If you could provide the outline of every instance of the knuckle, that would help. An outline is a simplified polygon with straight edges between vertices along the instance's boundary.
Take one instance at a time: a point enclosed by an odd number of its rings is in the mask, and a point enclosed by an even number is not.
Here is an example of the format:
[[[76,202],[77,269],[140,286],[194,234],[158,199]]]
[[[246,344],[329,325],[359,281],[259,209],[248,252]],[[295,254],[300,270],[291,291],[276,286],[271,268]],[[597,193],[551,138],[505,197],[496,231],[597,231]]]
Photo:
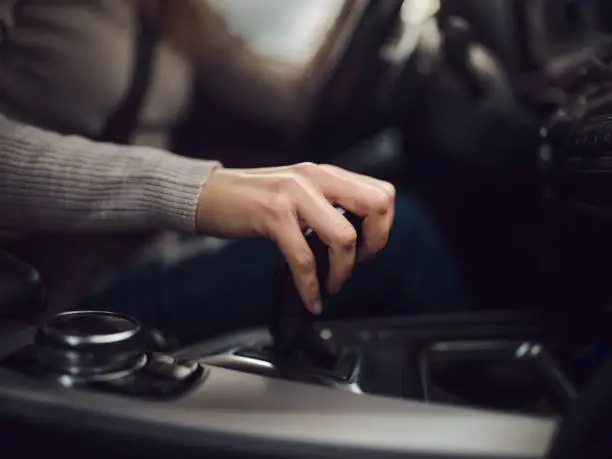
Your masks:
[[[393,203],[396,197],[396,189],[394,185],[390,183],[385,181],[386,182],[382,182],[382,187],[387,196],[387,198],[389,201],[389,203]]]
[[[276,221],[285,219],[290,215],[294,213],[294,205],[290,196],[286,194],[282,193],[277,195],[273,199],[268,202],[267,208],[267,212],[272,219]]]
[[[381,192],[376,195],[374,202],[375,208],[381,212],[381,213],[385,213],[390,210],[393,206],[395,201],[395,188],[391,183],[383,182],[384,184]]]
[[[312,162],[303,162],[295,165],[294,170],[299,174],[306,176],[311,176],[320,172],[320,167],[316,164]]]
[[[305,187],[304,180],[301,176],[296,173],[288,174],[281,179],[279,183],[279,189],[281,193],[286,193],[290,195],[293,195],[297,189]]]
[[[308,274],[314,272],[315,266],[315,262],[313,254],[307,252],[303,252],[295,255],[294,262],[297,272],[302,275]]]
[[[375,203],[376,209],[381,213],[386,213],[393,205],[393,200],[388,194],[384,193],[379,193],[376,198]]]
[[[346,224],[338,233],[337,238],[337,242],[343,250],[350,251],[354,250],[356,248],[357,240],[357,234],[355,229],[349,224]]]
[[[338,168],[340,167],[329,164],[321,164],[317,166],[319,170],[321,170],[330,173],[336,172],[340,169]]]

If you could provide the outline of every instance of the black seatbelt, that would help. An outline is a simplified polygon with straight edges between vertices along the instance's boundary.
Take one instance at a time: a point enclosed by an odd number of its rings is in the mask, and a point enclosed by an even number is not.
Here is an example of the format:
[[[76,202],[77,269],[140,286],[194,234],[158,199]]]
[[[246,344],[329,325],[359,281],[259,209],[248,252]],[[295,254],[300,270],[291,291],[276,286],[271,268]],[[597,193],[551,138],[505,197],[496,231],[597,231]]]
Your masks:
[[[119,144],[129,144],[136,129],[144,104],[146,95],[152,79],[153,67],[155,52],[159,38],[158,29],[141,13],[138,35],[135,47],[134,69],[130,88],[124,99],[108,119],[105,126],[98,138],[100,141]]]

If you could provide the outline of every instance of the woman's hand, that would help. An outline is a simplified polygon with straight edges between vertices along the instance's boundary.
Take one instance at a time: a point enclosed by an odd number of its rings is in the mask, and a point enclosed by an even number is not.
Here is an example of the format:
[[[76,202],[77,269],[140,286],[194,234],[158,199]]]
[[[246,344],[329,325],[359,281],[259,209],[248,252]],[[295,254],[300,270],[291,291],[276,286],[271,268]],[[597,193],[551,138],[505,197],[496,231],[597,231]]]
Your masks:
[[[286,167],[259,169],[217,169],[206,182],[198,203],[197,214],[198,229],[204,233],[229,238],[262,236],[276,241],[289,265],[298,289],[307,307],[314,313],[320,313],[322,307],[313,254],[303,236],[302,228],[311,227],[329,248],[330,256],[330,271],[327,288],[332,293],[339,291],[343,283],[351,274],[355,261],[357,234],[351,224],[332,206],[331,201],[364,218],[361,257],[368,257],[381,250],[386,245],[393,220],[394,212],[395,188],[389,183],[347,171],[334,166],[304,163]]]

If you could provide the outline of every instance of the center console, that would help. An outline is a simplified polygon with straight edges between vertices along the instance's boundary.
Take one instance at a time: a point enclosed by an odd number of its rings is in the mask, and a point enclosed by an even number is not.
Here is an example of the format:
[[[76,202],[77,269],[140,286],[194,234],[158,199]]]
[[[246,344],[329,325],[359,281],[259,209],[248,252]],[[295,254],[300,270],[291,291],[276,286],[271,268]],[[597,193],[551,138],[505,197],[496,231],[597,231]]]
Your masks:
[[[78,457],[217,457],[298,457],[508,458],[544,458],[559,418],[578,395],[580,367],[589,366],[588,348],[580,356],[566,351],[580,346],[569,339],[563,324],[522,314],[484,314],[321,323],[307,312],[292,281],[287,265],[280,266],[275,311],[270,327],[219,338],[171,353],[153,349],[146,329],[132,317],[100,311],[74,311],[55,315],[36,328],[19,327],[0,332],[0,423],[5,447],[24,458],[43,448]],[[327,249],[309,229],[304,234],[314,254],[321,286],[328,273]],[[339,209],[358,230],[360,220]]]
[[[170,356],[150,351],[147,347],[142,327],[135,319],[115,313],[92,311],[75,311],[56,315],[40,327],[35,336],[33,344],[22,348],[4,359],[4,367],[40,380],[67,387],[115,394],[153,400],[170,399],[187,392],[205,379],[207,371],[195,361],[182,361]]]
[[[561,401],[573,394],[563,388],[563,381],[551,377],[550,393],[517,395],[514,406],[487,406],[451,387],[444,389],[437,366],[446,359],[440,356],[450,350],[477,362],[479,353],[489,360],[521,360],[527,370],[534,359],[518,357],[534,351],[534,346],[512,350],[511,340],[534,342],[539,332],[531,318],[511,317],[481,317],[462,324],[462,319],[380,322],[375,329],[362,327],[359,322],[316,326],[319,335],[347,347],[347,358],[331,368],[290,373],[274,362],[272,337],[265,329],[246,332],[181,350],[173,355],[157,355],[129,344],[128,334],[135,332],[130,319],[97,312],[86,312],[58,317],[37,331],[23,329],[1,335],[2,362],[0,368],[0,420],[10,452],[16,447],[27,457],[33,448],[52,448],[81,458],[112,453],[113,457],[200,457],[204,454],[221,454],[225,457],[343,457],[356,455],[362,457],[543,458],[556,425],[553,409],[531,409],[540,396],[554,400],[560,388]],[[505,390],[493,376],[487,380],[501,396]],[[464,364],[464,357],[449,362]],[[485,340],[475,339],[482,330]],[[19,441],[27,433],[30,442]],[[119,345],[119,334],[127,341]],[[62,328],[62,336],[54,336]]]

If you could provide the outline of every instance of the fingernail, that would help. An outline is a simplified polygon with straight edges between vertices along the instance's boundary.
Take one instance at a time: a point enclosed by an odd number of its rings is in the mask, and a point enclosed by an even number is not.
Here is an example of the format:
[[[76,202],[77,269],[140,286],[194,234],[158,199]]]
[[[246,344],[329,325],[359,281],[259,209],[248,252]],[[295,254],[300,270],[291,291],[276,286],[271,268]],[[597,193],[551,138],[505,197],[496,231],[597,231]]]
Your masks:
[[[319,315],[321,314],[323,310],[322,303],[320,300],[315,300],[311,305],[311,312],[313,312],[315,314]]]

